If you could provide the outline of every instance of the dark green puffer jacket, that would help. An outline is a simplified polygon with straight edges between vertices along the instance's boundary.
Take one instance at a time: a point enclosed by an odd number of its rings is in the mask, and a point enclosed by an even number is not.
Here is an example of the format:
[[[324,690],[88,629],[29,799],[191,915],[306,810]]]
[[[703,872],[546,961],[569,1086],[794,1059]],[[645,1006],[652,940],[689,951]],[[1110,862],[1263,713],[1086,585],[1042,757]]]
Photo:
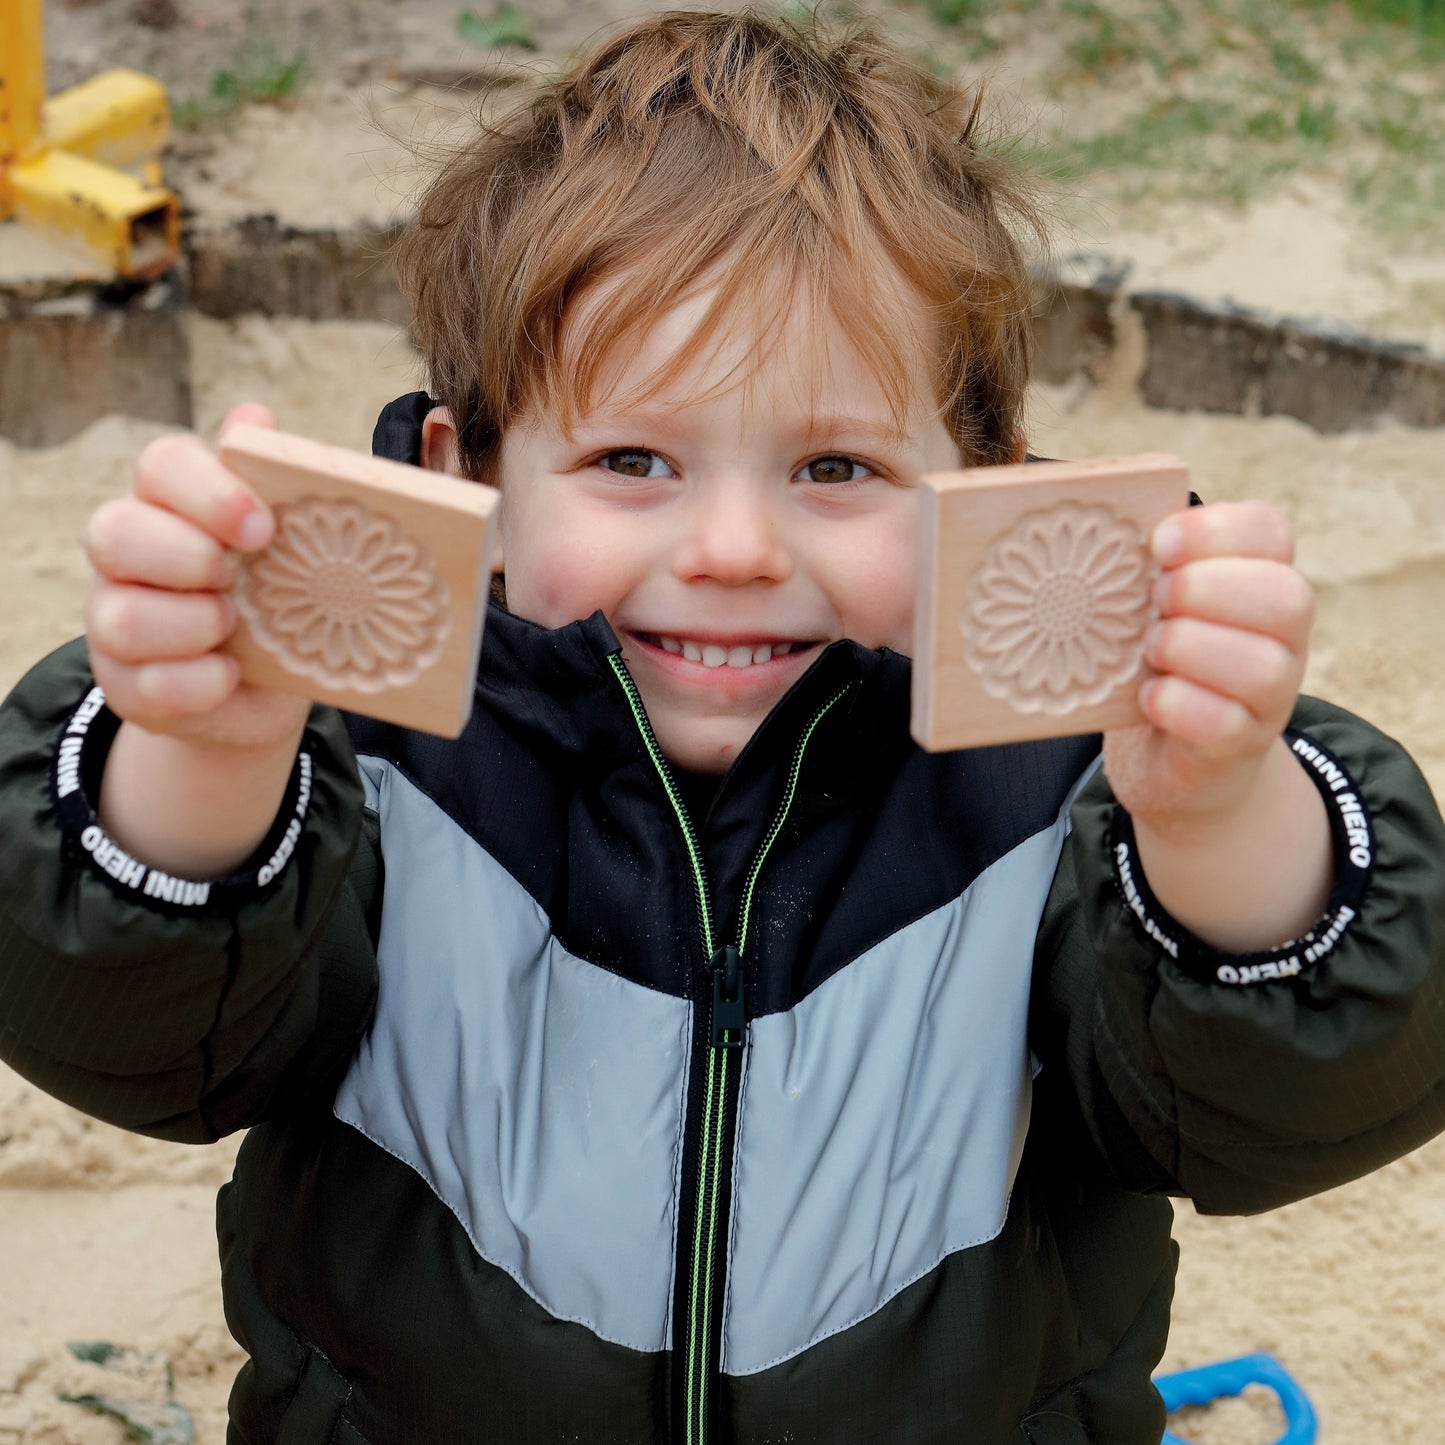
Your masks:
[[[1148,1379],[1165,1341],[1174,1268],[1168,1193],[1214,1213],[1262,1210],[1371,1170],[1445,1127],[1445,832],[1423,780],[1400,748],[1358,720],[1311,700],[1299,704],[1295,748],[1331,805],[1339,881],[1315,934],[1275,954],[1233,959],[1202,948],[1159,911],[1134,861],[1129,826],[1090,765],[1096,738],[927,756],[909,741],[907,660],[837,643],[778,706],[696,819],[659,758],[601,615],[550,633],[493,610],[472,724],[455,744],[317,710],[277,829],[246,869],[226,880],[175,880],[125,856],[89,812],[113,728],[74,645],[41,664],[0,712],[0,1056],[43,1088],[104,1119],[165,1138],[202,1141],[251,1128],[218,1212],[228,1323],[251,1356],[232,1394],[232,1445],[550,1445],[678,1441],[1158,1445],[1164,1412]]]

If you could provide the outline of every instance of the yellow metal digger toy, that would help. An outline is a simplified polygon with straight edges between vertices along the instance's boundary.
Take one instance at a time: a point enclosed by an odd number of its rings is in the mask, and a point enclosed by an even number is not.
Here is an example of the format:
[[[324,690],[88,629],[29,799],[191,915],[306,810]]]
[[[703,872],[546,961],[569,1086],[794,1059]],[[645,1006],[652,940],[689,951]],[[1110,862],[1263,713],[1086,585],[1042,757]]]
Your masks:
[[[179,210],[176,196],[162,186],[158,156],[170,129],[169,102],[164,88],[151,78],[123,68],[110,71],[46,99],[44,69],[43,0],[0,0],[0,221],[12,219],[73,234],[88,244],[102,268],[123,278],[144,279],[161,274],[174,263],[179,246]]]

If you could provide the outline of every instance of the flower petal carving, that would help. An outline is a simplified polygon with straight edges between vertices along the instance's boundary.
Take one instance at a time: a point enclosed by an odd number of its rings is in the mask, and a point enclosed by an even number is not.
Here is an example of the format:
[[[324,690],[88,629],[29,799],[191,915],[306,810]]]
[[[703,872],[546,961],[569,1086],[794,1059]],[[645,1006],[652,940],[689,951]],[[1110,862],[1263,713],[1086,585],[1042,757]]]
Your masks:
[[[429,552],[393,520],[351,501],[311,497],[277,508],[277,532],[270,546],[246,565],[236,592],[237,608],[249,623],[254,640],[288,670],[329,688],[369,693],[410,684],[439,658],[450,627],[447,586]]]
[[[966,642],[965,655],[988,693],[1023,712],[1060,715],[1101,702],[1138,670],[1150,617],[1151,567],[1140,529],[1105,506],[1070,502],[1026,515],[993,543],[969,582],[961,626]]]

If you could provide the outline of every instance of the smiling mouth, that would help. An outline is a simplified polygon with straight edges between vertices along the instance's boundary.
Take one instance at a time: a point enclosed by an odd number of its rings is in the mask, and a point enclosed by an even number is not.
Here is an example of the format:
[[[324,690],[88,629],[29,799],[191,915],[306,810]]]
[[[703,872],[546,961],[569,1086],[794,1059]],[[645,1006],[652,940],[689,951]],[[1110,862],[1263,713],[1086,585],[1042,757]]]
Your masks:
[[[818,644],[813,641],[740,644],[729,647],[714,643],[703,643],[685,638],[638,632],[639,639],[652,646],[707,668],[726,668],[741,669],[807,650]]]

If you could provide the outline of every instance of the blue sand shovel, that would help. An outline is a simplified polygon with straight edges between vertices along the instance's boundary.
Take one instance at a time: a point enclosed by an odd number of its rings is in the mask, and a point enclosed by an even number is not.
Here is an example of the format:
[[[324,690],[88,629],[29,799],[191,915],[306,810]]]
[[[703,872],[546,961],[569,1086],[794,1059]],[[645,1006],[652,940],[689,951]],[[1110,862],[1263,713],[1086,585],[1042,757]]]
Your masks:
[[[1239,1395],[1248,1385],[1265,1384],[1275,1392],[1284,1410],[1288,1427],[1273,1445],[1316,1445],[1317,1421],[1313,1407],[1302,1389],[1273,1357],[1263,1352],[1155,1377],[1153,1382],[1163,1398],[1167,1410],[1171,1412],[1187,1405],[1201,1405],[1222,1397]],[[1166,1432],[1160,1445],[1189,1445],[1179,1437]]]

